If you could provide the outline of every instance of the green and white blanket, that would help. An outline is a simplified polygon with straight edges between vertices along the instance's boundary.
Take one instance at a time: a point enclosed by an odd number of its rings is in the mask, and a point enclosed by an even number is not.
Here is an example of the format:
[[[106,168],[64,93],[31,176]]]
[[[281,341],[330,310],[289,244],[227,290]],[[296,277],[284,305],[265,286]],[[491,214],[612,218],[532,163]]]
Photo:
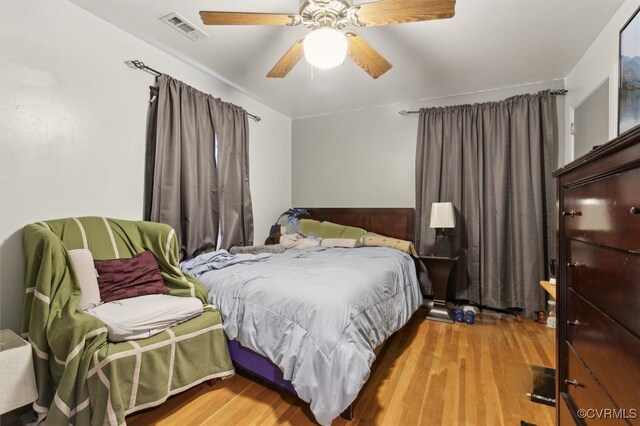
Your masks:
[[[211,378],[231,376],[234,372],[217,308],[206,305],[207,295],[204,285],[178,269],[179,251],[174,231],[167,225],[148,222],[119,220],[96,217],[85,217],[47,221],[25,226],[23,235],[25,258],[25,295],[21,332],[32,344],[39,397],[33,406],[42,419],[46,417],[47,424],[76,424],[115,425],[124,424],[126,414],[160,404],[170,396]],[[205,313],[147,339],[111,344],[107,339],[107,329],[99,319],[76,309],[81,293],[75,270],[66,250],[88,247],[95,259],[129,258],[145,250],[151,251],[156,257],[163,277],[171,295],[196,297],[205,303]]]

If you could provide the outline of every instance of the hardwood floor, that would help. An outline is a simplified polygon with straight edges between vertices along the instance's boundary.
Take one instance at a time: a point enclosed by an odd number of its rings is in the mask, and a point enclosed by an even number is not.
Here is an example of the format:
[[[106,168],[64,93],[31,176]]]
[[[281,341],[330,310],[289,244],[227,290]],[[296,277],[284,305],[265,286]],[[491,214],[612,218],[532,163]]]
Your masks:
[[[363,390],[355,407],[354,419],[350,422],[338,417],[332,425],[519,425],[521,420],[541,426],[554,425],[555,408],[531,402],[525,394],[533,389],[529,364],[555,368],[554,330],[529,320],[519,323],[512,317],[486,314],[477,315],[474,326],[462,323],[448,324],[423,320],[425,311],[421,309],[404,328],[395,335],[379,356],[373,373]],[[233,378],[210,386],[203,384],[172,398],[159,407],[127,417],[129,425],[313,425],[315,421],[307,405],[284,393],[280,393],[237,373]]]

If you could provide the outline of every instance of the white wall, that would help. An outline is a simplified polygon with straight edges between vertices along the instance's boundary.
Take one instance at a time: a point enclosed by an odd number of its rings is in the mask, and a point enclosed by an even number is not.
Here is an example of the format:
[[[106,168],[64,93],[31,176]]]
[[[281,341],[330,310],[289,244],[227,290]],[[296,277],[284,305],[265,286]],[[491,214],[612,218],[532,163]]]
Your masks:
[[[618,69],[619,31],[640,5],[640,0],[627,0],[623,4],[591,45],[566,78],[566,87],[569,91],[566,98],[565,113],[567,120],[564,131],[567,143],[565,147],[565,158],[567,163],[574,159],[573,144],[570,132],[570,124],[572,120],[572,111],[604,81],[609,78],[609,140],[617,136],[618,92]]]
[[[154,84],[153,76],[142,71],[129,69],[124,60],[138,59],[201,90],[242,106],[264,119],[258,123],[250,122],[250,169],[255,222],[255,239],[259,242],[265,239],[270,225],[291,205],[291,119],[238,92],[224,84],[65,1],[3,1],[1,5],[1,38],[0,204],[1,208],[0,229],[0,328],[18,329],[22,307],[23,271],[21,227],[35,221],[71,216],[96,215],[141,220],[143,212],[143,179],[148,86]]]
[[[535,93],[541,90],[564,88],[563,80],[550,81],[468,94],[408,103],[398,104],[322,116],[293,120],[293,190],[293,205],[303,207],[415,207],[415,159],[418,119],[418,114],[402,116],[397,113],[401,110],[416,110],[422,107],[430,107],[467,104],[500,100],[512,96],[527,93]],[[558,96],[559,153],[564,152],[564,140],[562,131],[564,120],[564,96]],[[558,159],[557,164],[563,164],[563,159]]]
[[[576,158],[587,153],[592,150],[594,146],[600,145],[605,141],[609,140],[609,81],[607,79],[585,100],[573,110],[572,123],[573,121],[573,153]]]

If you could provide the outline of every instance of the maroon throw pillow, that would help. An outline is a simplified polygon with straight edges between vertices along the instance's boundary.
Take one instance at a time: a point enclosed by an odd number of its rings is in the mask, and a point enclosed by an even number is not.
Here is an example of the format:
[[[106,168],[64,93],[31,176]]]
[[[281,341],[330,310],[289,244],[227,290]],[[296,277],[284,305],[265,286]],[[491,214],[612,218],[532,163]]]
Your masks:
[[[101,298],[103,302],[107,302],[145,295],[154,294],[166,294],[168,291],[161,276],[158,264],[153,254],[147,250],[128,259],[94,260],[95,267],[98,273],[98,282]]]

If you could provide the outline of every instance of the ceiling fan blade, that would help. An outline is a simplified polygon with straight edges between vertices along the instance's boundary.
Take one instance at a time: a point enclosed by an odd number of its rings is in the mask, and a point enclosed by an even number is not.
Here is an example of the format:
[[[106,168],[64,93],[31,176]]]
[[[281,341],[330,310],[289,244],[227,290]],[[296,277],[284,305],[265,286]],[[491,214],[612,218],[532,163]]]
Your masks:
[[[209,25],[296,25],[300,22],[295,19],[295,15],[291,15],[274,13],[231,12],[200,11],[201,18],[204,24]]]
[[[455,0],[383,0],[359,5],[356,13],[357,21],[363,26],[374,26],[395,24],[449,18],[454,16],[455,12]]]
[[[284,78],[299,61],[304,54],[303,45],[304,37],[302,37],[288,50],[278,62],[269,72],[267,75],[268,78]]]
[[[347,33],[348,47],[348,54],[350,58],[373,78],[376,79],[392,68],[392,65],[373,48],[359,36],[352,32]]]

